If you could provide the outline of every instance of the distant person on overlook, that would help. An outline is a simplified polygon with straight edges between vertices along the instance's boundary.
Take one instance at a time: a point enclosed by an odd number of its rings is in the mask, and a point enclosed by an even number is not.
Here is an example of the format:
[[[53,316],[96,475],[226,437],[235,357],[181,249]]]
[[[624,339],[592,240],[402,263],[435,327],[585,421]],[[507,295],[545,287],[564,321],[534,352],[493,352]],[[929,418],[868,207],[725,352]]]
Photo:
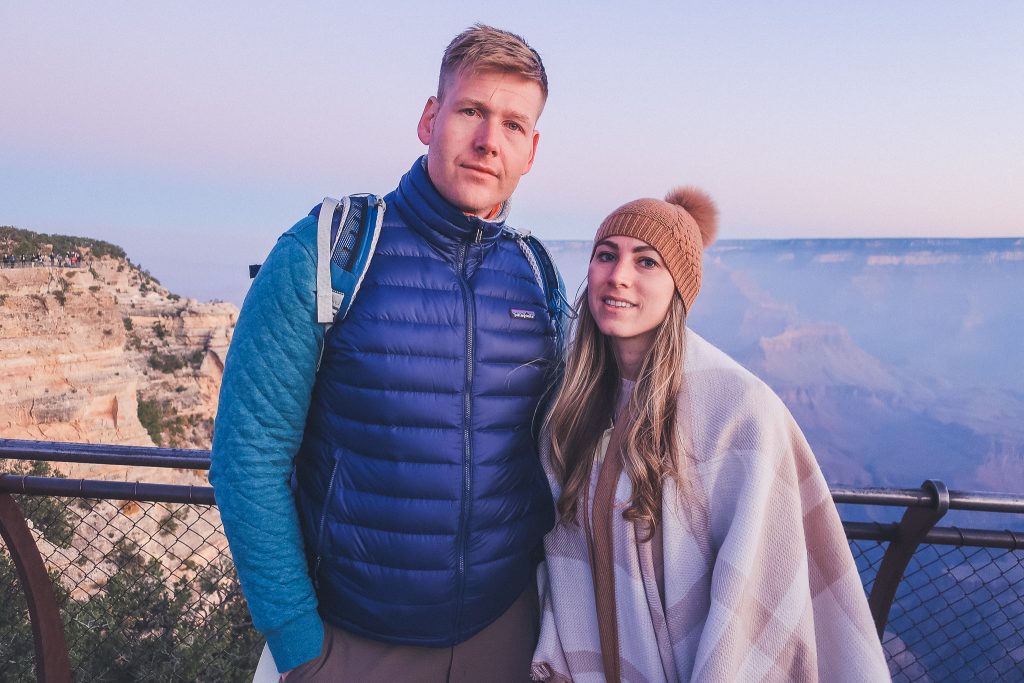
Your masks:
[[[889,680],[888,670],[851,552],[828,488],[805,438],[785,406],[769,387],[685,326],[702,280],[702,253],[717,231],[717,211],[709,196],[693,188],[680,188],[662,200],[642,199],[625,204],[606,218],[597,231],[563,379],[541,438],[541,457],[551,485],[559,520],[545,539],[546,558],[539,581],[544,613],[533,673],[537,679],[559,683],[570,681],[855,681],[869,683]]]
[[[527,681],[539,627],[535,569],[542,538],[553,522],[553,507],[531,427],[558,363],[557,330],[535,267],[505,224],[512,192],[533,164],[539,136],[536,126],[547,96],[547,78],[539,55],[517,35],[479,24],[456,36],[443,55],[437,94],[428,98],[416,130],[427,149],[385,198],[386,209],[374,256],[347,316],[326,331],[317,321],[317,209],[280,238],[255,279],[243,306],[226,362],[213,443],[210,478],[253,621],[288,681]]]

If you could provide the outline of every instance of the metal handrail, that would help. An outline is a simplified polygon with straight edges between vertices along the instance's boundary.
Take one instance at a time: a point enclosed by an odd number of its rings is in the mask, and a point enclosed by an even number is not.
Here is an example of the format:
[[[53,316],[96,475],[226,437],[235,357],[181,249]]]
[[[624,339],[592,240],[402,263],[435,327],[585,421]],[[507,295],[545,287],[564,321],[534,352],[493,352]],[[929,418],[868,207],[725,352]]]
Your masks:
[[[838,504],[862,504],[898,507],[932,507],[937,503],[934,494],[926,489],[868,488],[839,487],[830,487],[834,502]],[[949,490],[949,510],[997,512],[1024,513],[1024,494],[965,491]]]
[[[135,446],[49,442],[11,439],[0,439],[0,458],[56,462],[124,466],[162,467],[184,469],[210,469],[210,452],[206,450],[162,448]]]
[[[848,539],[884,542],[887,546],[871,586],[869,604],[880,638],[884,630],[895,594],[910,561],[920,544],[997,548],[1012,551],[1024,550],[1024,532],[936,526],[948,510],[1024,514],[1024,494],[960,491],[949,491],[941,481],[928,480],[918,489],[829,487],[835,504],[884,506],[904,508],[902,521],[890,523],[843,521],[843,527]],[[57,443],[0,439],[0,458],[107,465],[164,467],[203,470],[210,468],[210,451],[126,446]],[[0,495],[17,494],[216,505],[212,487],[200,486],[57,478],[0,473]],[[42,596],[46,588],[37,581],[33,590]],[[37,648],[37,657],[42,657],[42,650]]]
[[[934,527],[923,536],[922,542],[932,545],[985,547],[1009,550],[1024,550],[1024,533],[1007,530],[978,529],[950,526],[948,527]],[[900,540],[900,532],[898,523],[885,524],[873,522],[854,522],[844,521],[843,525],[847,538],[851,540],[894,542]]]
[[[0,458],[105,465],[163,467],[186,469],[210,469],[210,451],[206,450],[51,442],[8,439],[0,439]],[[860,504],[895,507],[933,507],[936,501],[932,493],[922,488],[896,488],[831,486],[830,490],[835,504]],[[1024,493],[1003,493],[949,490],[949,510],[1024,513]]]
[[[161,484],[151,483],[41,477],[25,475],[0,474],[0,492],[67,497],[92,498],[209,505],[216,505],[212,488],[207,486]]]
[[[67,497],[94,498],[208,505],[216,505],[212,486],[179,485],[40,477],[24,475],[0,474],[0,492]],[[970,546],[997,548],[1012,550],[1024,549],[1024,532],[952,527],[933,527],[923,538],[923,542],[935,545]],[[848,539],[893,542],[900,539],[899,525],[895,523],[861,522],[844,521],[843,526]]]

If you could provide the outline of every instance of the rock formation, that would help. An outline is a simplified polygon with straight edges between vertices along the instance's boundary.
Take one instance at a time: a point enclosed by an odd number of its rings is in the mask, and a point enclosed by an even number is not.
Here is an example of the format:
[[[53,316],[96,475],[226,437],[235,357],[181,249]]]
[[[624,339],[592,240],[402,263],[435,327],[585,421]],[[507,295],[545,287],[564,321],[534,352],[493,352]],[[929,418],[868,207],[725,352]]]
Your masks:
[[[47,258],[33,265],[0,268],[0,413],[0,438],[198,448],[209,448],[224,360],[239,310],[231,303],[202,303],[173,294],[128,260],[116,255],[95,256],[87,246],[79,249],[82,257],[77,267],[53,266]],[[68,476],[99,476],[103,472],[93,467],[60,467]],[[172,479],[186,484],[179,472]]]

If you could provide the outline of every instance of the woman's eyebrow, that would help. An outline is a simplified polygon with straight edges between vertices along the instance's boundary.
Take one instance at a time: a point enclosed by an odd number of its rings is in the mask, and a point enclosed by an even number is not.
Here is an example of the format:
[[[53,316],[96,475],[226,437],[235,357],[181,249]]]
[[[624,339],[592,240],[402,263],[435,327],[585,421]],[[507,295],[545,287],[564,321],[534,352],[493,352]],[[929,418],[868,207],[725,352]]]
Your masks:
[[[603,246],[619,252],[619,246],[609,238],[602,240],[595,245],[595,248],[599,246]],[[653,251],[657,252],[656,248],[650,245],[642,244],[632,249],[632,253],[638,253],[648,251]]]

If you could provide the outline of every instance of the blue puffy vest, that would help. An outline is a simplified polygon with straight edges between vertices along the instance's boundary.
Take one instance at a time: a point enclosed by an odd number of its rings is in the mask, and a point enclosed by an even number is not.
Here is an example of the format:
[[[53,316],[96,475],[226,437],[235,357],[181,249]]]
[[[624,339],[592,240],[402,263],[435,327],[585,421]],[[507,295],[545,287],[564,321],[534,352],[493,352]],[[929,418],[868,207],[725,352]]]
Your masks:
[[[501,232],[501,225],[464,215],[440,197],[419,160],[390,195],[375,255],[347,319],[328,330],[294,478],[298,510],[322,617],[336,626],[363,636],[394,643],[441,647],[461,643],[497,619],[525,588],[535,571],[534,552],[553,523],[553,505],[531,430],[540,398],[551,382],[556,356],[555,333],[542,290],[519,246]]]

